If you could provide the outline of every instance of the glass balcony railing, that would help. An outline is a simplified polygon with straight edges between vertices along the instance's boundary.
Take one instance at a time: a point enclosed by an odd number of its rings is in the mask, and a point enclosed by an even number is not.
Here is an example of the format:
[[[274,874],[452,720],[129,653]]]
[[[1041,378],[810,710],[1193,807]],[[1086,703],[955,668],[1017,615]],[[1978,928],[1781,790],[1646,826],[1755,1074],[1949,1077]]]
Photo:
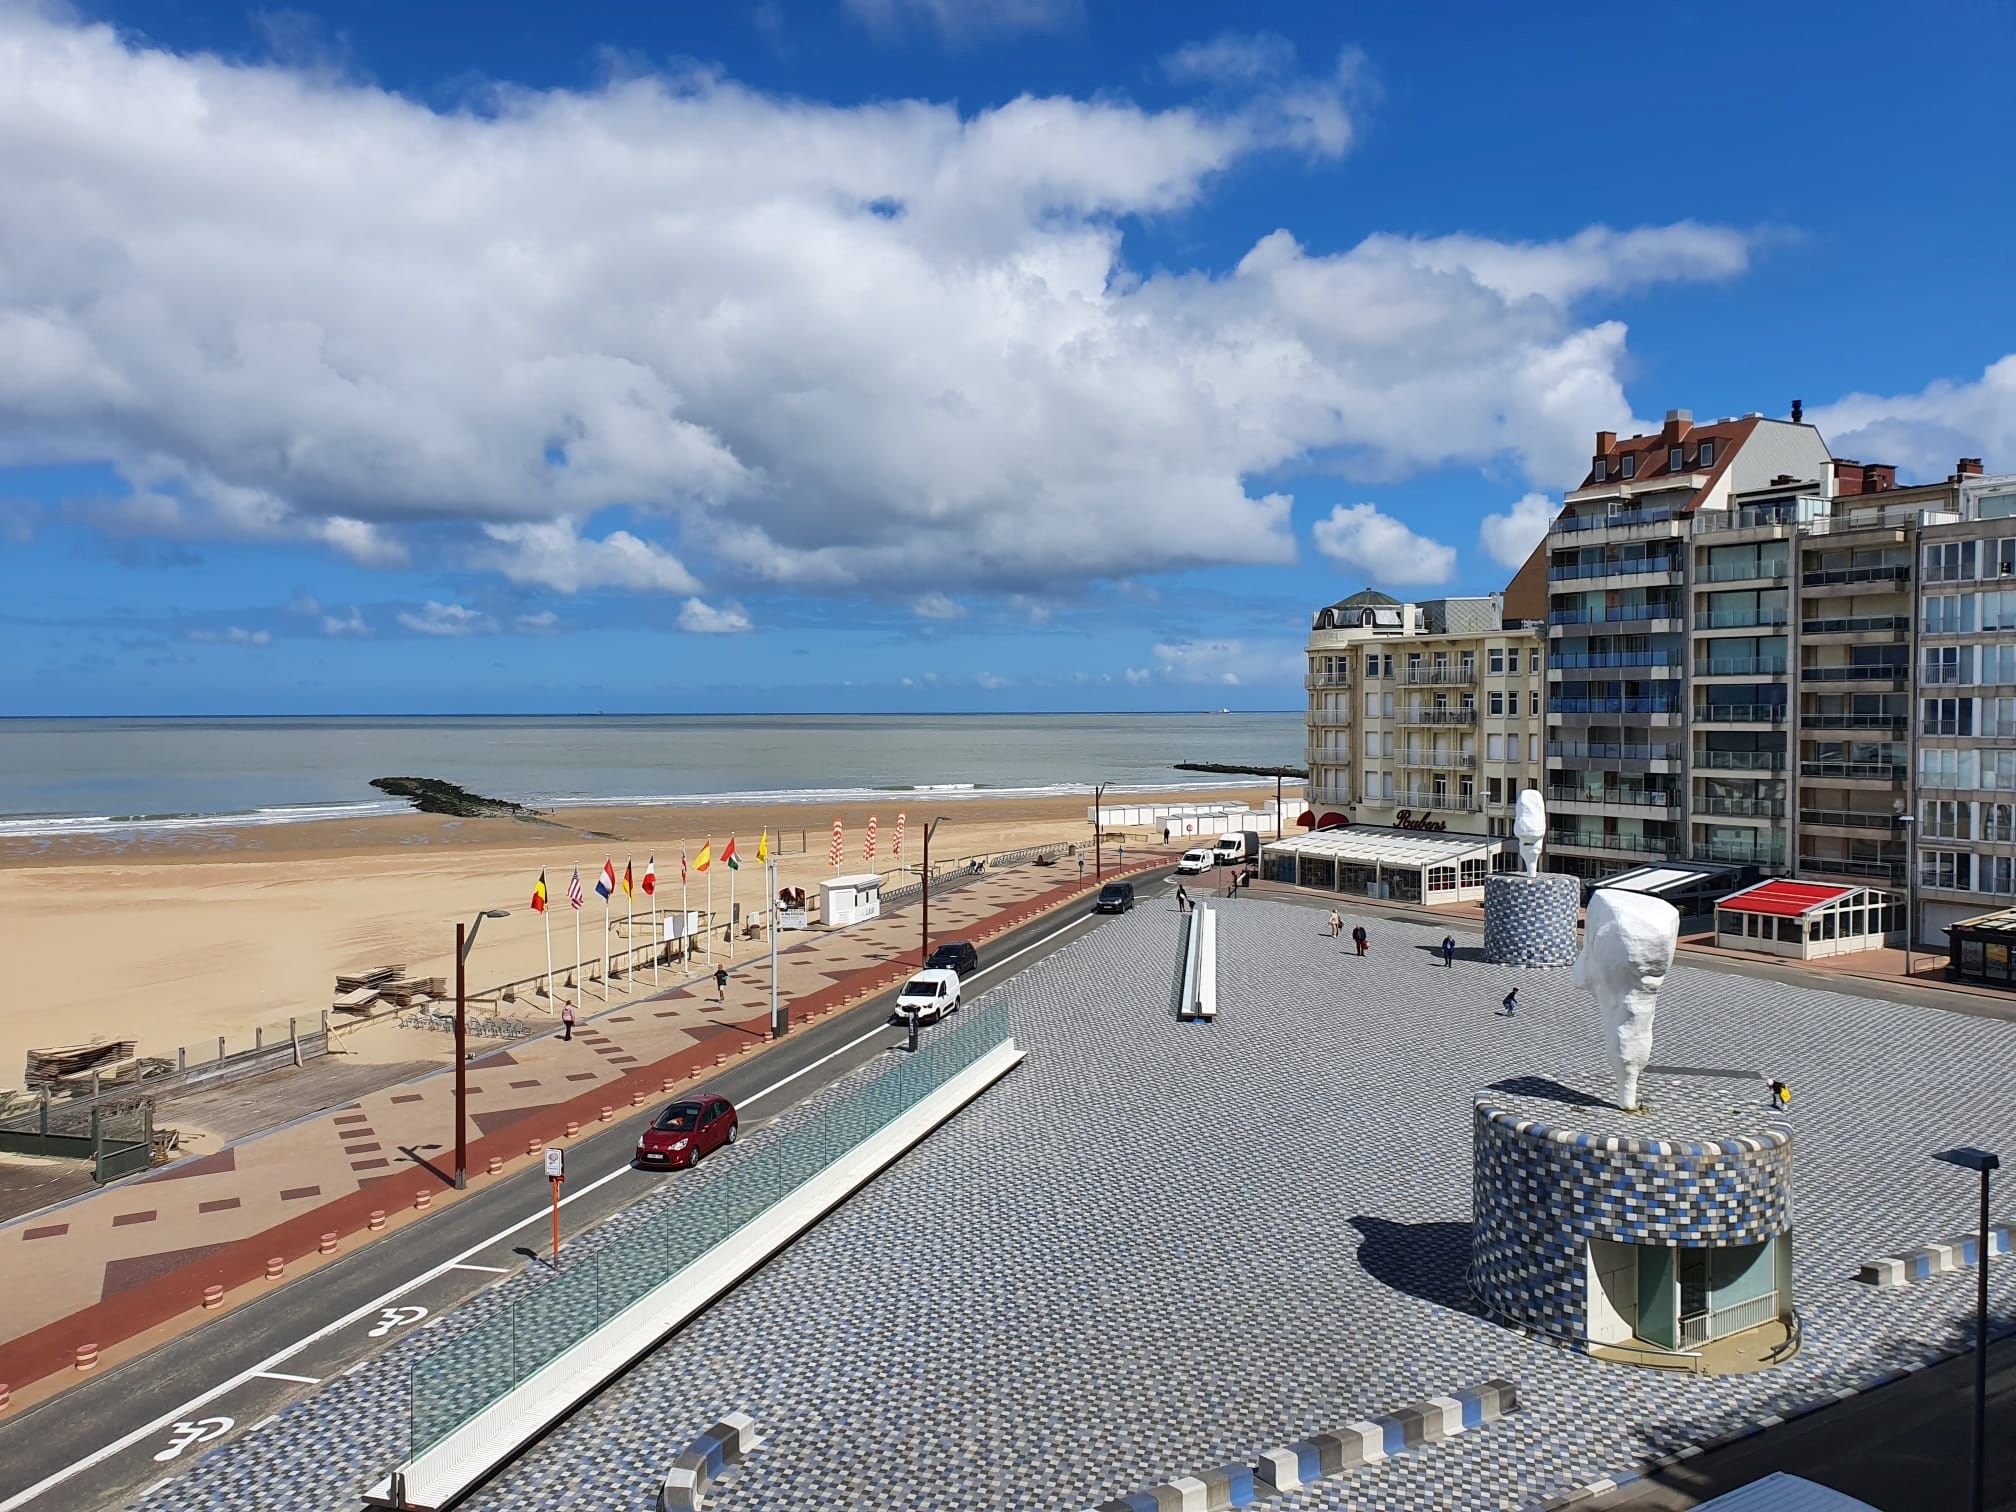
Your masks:
[[[1694,814],[1727,817],[1756,818],[1775,818],[1783,814],[1786,806],[1782,795],[1770,797],[1736,797],[1721,795],[1705,795],[1696,798],[1691,806]]]
[[[1885,860],[1801,855],[1797,866],[1800,872],[1821,875],[1859,877],[1900,884],[1906,880],[1907,868],[1904,859]]]
[[[1903,731],[1909,725],[1909,715],[1902,713],[1862,712],[1816,714],[1802,713],[1800,717],[1801,727],[1808,729],[1866,729]]]
[[[1565,581],[1626,576],[1676,575],[1682,570],[1678,560],[1669,558],[1623,558],[1609,561],[1549,566],[1548,581]]]
[[[1659,858],[1677,855],[1677,842],[1671,838],[1642,835],[1607,834],[1596,830],[1557,829],[1550,831],[1549,844],[1569,847],[1629,853]]]
[[[1799,817],[1802,825],[1814,825],[1831,827],[1891,831],[1897,828],[1896,816],[1890,813],[1801,808]]]
[[[1698,861],[1771,866],[1784,866],[1785,851],[1782,841],[1773,840],[1751,843],[1726,839],[1695,843],[1691,850],[1692,858]]]
[[[1676,668],[1683,665],[1680,652],[1659,650],[1634,650],[1595,652],[1560,652],[1546,658],[1548,671],[1623,668]]]
[[[1559,697],[1548,700],[1547,712],[1566,714],[1613,714],[1674,715],[1682,712],[1681,706],[1674,701],[1639,697]]]
[[[1911,569],[1908,564],[1883,564],[1839,569],[1825,569],[1801,572],[1801,586],[1835,586],[1859,583],[1890,582],[1901,583],[1909,581]]]
[[[1787,759],[1784,753],[1771,751],[1732,751],[1711,749],[1696,752],[1692,764],[1699,769],[1722,771],[1779,771],[1785,768]]]
[[[1779,704],[1724,703],[1699,705],[1695,707],[1693,717],[1696,722],[1782,724],[1789,718],[1787,706]]]
[[[1572,625],[1638,622],[1652,620],[1683,620],[1684,610],[1676,604],[1649,603],[1627,605],[1598,609],[1573,609],[1565,608],[1550,610],[1549,625]]]
[[[1713,657],[1697,660],[1694,667],[1694,676],[1770,676],[1781,675],[1786,671],[1787,661],[1783,655],[1747,657]]]
[[[1722,582],[1756,580],[1780,580],[1789,576],[1789,564],[1785,562],[1744,560],[1732,562],[1713,562],[1700,565],[1694,575],[1698,582]]]
[[[1880,664],[1871,663],[1840,666],[1801,666],[1798,674],[1801,680],[1807,682],[1887,682],[1900,687],[1910,676],[1908,667],[1892,663]]]
[[[1783,627],[1789,622],[1789,612],[1782,610],[1710,610],[1697,613],[1694,623],[1701,628]]]
[[[1602,515],[1564,515],[1551,522],[1549,534],[1571,535],[1598,530],[1627,530],[1633,527],[1667,524],[1677,518],[1671,509],[1650,509],[1646,510],[1624,510]]]
[[[1599,789],[1576,787],[1549,787],[1546,800],[1550,803],[1663,808],[1677,807],[1679,800],[1678,795],[1656,790],[1630,787]]]
[[[1910,626],[1909,616],[1881,615],[1877,616],[1854,616],[1842,618],[1822,618],[1802,620],[1802,635],[1815,635],[1884,632],[1908,633]]]
[[[1681,748],[1674,744],[1594,741],[1567,741],[1553,740],[1546,743],[1546,753],[1550,758],[1577,760],[1599,759],[1674,762],[1682,758]]]
[[[1801,760],[1799,773],[1806,777],[1901,782],[1909,770],[1903,765],[1879,762],[1852,762],[1821,760]]]
[[[1459,726],[1476,724],[1477,712],[1474,707],[1438,708],[1407,708],[1399,714],[1399,721],[1402,725],[1423,726]]]

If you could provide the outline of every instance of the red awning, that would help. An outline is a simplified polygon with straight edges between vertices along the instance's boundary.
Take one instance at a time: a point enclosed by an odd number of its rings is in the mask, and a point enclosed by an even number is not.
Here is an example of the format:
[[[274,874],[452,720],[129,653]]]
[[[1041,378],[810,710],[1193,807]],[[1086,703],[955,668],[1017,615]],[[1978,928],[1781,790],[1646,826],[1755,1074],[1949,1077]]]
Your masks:
[[[1771,880],[1724,898],[1716,906],[1721,909],[1782,917],[1803,917],[1858,891],[1856,887]]]
[[[1333,811],[1324,814],[1315,827],[1319,830],[1329,830],[1347,827],[1349,823],[1349,816]]]
[[[1312,811],[1305,810],[1298,817],[1296,821],[1299,827],[1309,828],[1314,826],[1315,818]]]

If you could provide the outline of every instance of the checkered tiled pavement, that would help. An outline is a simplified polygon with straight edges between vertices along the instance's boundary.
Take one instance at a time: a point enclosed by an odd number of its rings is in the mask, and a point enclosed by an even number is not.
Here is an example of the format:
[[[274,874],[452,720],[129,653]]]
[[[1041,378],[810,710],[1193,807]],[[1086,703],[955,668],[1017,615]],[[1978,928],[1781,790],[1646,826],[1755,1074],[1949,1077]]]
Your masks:
[[[727,1410],[746,1410],[765,1426],[767,1448],[709,1500],[724,1512],[860,1509],[1076,1508],[1495,1374],[1517,1382],[1523,1411],[1484,1430],[1282,1499],[1282,1508],[1522,1508],[1653,1451],[1790,1408],[1934,1352],[1969,1313],[1970,1275],[1884,1293],[1854,1282],[1858,1260],[1964,1224],[1974,1187],[1925,1156],[1955,1142],[2016,1148],[2016,1030],[2007,1024],[1675,967],[1662,998],[1656,1058],[1665,1063],[1769,1069],[1796,1087],[1798,1286],[1807,1344],[1790,1364],[1758,1375],[1706,1379],[1603,1364],[1538,1344],[1475,1315],[1466,1303],[1472,1094],[1522,1073],[1586,1081],[1598,1067],[1593,1011],[1563,972],[1520,972],[1521,1015],[1495,1016],[1508,971],[1466,959],[1445,973],[1426,952],[1443,927],[1377,923],[1369,959],[1322,937],[1313,911],[1247,899],[1226,906],[1220,935],[1222,1011],[1215,1025],[1177,1025],[1167,998],[1175,916],[1149,908],[1111,923],[1005,986],[1028,1058],[1021,1068],[471,1499],[481,1509],[650,1508],[659,1477],[694,1434]],[[529,1273],[202,1462],[147,1508],[334,1507],[400,1456],[407,1362],[539,1278]],[[2016,1268],[1995,1280],[1997,1309],[2016,1308]]]

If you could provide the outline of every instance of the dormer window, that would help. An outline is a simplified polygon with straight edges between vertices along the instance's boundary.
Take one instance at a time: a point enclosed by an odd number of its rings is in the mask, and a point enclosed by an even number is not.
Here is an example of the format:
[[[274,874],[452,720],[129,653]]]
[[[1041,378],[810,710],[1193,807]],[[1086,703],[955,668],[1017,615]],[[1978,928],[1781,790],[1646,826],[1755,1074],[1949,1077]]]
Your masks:
[[[1607,457],[1595,457],[1593,464],[1592,480],[1598,484],[1607,481],[1608,467]]]
[[[1621,460],[1621,477],[1626,480],[1635,478],[1636,458],[1635,454],[1627,453]]]
[[[1668,466],[1669,472],[1676,473],[1684,471],[1684,447],[1675,445],[1669,449]]]
[[[1702,469],[1712,468],[1714,456],[1714,443],[1710,441],[1702,441],[1698,448],[1697,466]]]

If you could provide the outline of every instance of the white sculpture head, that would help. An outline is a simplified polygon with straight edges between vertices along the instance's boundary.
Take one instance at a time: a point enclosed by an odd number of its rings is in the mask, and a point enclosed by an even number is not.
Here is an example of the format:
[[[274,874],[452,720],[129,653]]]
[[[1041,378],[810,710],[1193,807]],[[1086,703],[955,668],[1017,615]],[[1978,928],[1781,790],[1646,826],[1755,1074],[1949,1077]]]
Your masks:
[[[1520,843],[1520,852],[1527,875],[1537,875],[1542,846],[1547,830],[1546,812],[1542,796],[1536,789],[1526,789],[1518,795],[1512,832]]]
[[[1594,997],[1599,1011],[1604,1049],[1615,1084],[1617,1105],[1626,1109],[1637,1109],[1639,1077],[1650,1058],[1657,996],[1674,958],[1680,917],[1671,904],[1647,895],[1598,887],[1588,904],[1583,945],[1573,970],[1574,981]]]

